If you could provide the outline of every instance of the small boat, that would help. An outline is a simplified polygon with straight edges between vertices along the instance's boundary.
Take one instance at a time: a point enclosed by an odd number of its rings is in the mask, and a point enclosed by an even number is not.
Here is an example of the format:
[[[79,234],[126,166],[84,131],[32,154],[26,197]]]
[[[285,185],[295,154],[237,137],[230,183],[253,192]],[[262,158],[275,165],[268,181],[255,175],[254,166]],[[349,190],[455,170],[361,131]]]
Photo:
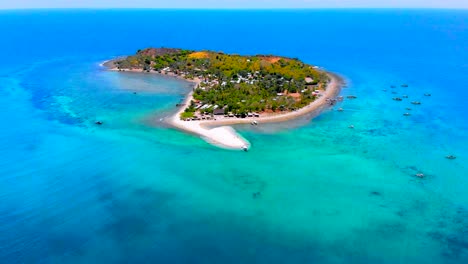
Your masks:
[[[424,96],[431,96],[431,94],[429,93],[425,93]]]
[[[335,103],[336,105],[337,99],[332,99],[328,98],[328,99],[325,100],[330,104],[328,105],[333,106]]]
[[[452,160],[456,159],[456,156],[452,155],[448,155],[447,157],[446,155],[446,158]]]
[[[408,98],[408,95],[404,95],[401,97],[405,98]]]
[[[251,122],[251,125],[258,125],[258,122],[255,120]]]
[[[253,194],[252,192],[252,197],[255,198],[256,198],[260,197],[261,193],[262,192],[254,192]]]
[[[382,91],[386,92],[387,90],[388,89],[383,89]]]
[[[343,101],[344,97],[342,96],[338,96],[337,99],[339,101]]]
[[[338,108],[337,111],[342,112],[343,110],[343,108]]]
[[[412,101],[411,104],[418,105],[420,105],[422,103],[418,101]]]
[[[410,116],[412,114],[408,113],[405,113],[402,115],[406,116]]]
[[[395,85],[391,85],[390,88],[396,88],[396,86]]]
[[[391,99],[394,99],[392,100],[398,101],[402,101],[402,99],[398,97],[395,97]]]
[[[357,97],[358,96],[350,95],[346,97],[349,99],[356,99]]]
[[[406,84],[402,84],[401,87],[408,87],[410,85]]]
[[[354,125],[350,125],[349,128],[353,129],[354,127]]]
[[[424,178],[425,175],[422,173],[417,173],[415,176],[419,178]]]
[[[101,125],[104,123],[101,121],[96,121],[95,124],[97,125]]]
[[[392,94],[397,94],[397,92],[396,91],[392,91]]]
[[[411,108],[407,107],[407,108],[404,109],[408,110],[413,110]]]
[[[246,153],[248,150],[247,146],[243,146],[242,148]]]

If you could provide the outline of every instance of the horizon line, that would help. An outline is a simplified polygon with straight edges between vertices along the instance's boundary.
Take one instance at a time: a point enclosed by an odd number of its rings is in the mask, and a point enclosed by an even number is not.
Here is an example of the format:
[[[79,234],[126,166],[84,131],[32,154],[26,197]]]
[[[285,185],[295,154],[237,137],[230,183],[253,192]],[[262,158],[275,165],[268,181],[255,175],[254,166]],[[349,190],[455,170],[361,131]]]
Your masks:
[[[331,10],[371,10],[369,9],[377,10],[381,9],[388,10],[461,10],[468,10],[468,7],[275,7],[271,8],[243,7],[227,8],[229,7],[218,7],[214,8],[208,7],[39,7],[17,8],[1,8],[0,6],[0,10],[207,10],[220,11],[239,10],[243,11],[254,10],[263,10],[267,11],[274,10],[318,10],[322,9]]]

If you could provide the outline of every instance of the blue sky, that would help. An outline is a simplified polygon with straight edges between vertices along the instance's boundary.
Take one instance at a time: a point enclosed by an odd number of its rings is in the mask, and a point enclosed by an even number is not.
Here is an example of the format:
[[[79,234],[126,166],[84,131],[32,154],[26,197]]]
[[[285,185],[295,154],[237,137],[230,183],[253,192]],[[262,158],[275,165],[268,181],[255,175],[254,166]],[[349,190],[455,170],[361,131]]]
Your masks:
[[[0,0],[0,9],[23,8],[337,8],[370,7],[401,8],[468,8],[468,0]]]

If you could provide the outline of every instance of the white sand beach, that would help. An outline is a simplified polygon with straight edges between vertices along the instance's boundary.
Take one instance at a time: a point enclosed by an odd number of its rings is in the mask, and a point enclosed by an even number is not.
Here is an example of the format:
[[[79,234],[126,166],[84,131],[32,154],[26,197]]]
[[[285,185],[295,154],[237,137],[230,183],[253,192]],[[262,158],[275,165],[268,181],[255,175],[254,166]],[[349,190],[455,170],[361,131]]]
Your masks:
[[[232,127],[228,126],[224,126],[213,128],[208,128],[203,126],[205,122],[203,121],[184,121],[180,119],[180,114],[186,109],[182,106],[169,120],[170,124],[184,131],[198,135],[211,144],[227,149],[240,150],[248,149],[250,147],[250,143],[237,133]],[[192,99],[192,93],[191,91],[184,101],[184,105],[188,104]]]

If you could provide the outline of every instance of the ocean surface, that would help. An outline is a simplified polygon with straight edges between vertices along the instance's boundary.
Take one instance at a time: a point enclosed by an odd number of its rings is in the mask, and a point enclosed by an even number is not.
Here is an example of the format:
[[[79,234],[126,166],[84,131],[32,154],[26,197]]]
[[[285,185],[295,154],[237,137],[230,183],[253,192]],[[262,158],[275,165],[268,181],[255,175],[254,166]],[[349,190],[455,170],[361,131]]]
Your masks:
[[[412,263],[468,263],[468,10],[365,10],[213,11],[151,10],[46,10],[0,11],[0,263]],[[103,61],[150,46],[206,49],[242,54],[273,54],[294,57],[337,73],[345,78],[348,84],[340,94],[357,96],[356,100],[346,100],[312,120],[306,119],[276,125],[240,126],[235,127],[253,146],[248,153],[215,148],[199,138],[167,127],[159,121],[175,110],[175,105],[191,87],[187,82],[153,75],[109,72],[98,65]],[[408,94],[401,102],[391,98]],[[445,159],[446,155],[456,155],[456,160]],[[97,119],[105,123],[101,126],[94,125]],[[422,105],[412,105],[410,101],[420,101]]]

